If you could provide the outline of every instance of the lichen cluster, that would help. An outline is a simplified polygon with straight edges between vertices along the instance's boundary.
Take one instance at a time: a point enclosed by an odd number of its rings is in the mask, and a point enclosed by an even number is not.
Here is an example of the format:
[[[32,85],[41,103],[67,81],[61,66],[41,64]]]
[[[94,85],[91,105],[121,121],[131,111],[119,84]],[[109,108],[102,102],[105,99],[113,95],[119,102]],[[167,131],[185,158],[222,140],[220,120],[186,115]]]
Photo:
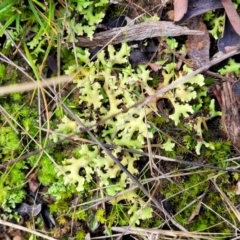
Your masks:
[[[126,43],[123,43],[117,51],[112,45],[107,46],[107,51],[101,50],[97,55],[95,61],[90,61],[90,55],[88,50],[77,49],[78,62],[83,66],[79,72],[76,64],[69,66],[65,72],[70,75],[77,74],[74,82],[79,90],[79,105],[81,109],[78,115],[81,120],[87,127],[91,127],[98,137],[103,143],[112,144],[118,147],[111,151],[132,174],[138,174],[137,162],[141,156],[134,154],[130,154],[122,150],[121,147],[140,150],[147,143],[146,138],[153,139],[153,134],[151,127],[151,123],[147,120],[149,115],[153,114],[157,110],[155,101],[139,109],[133,108],[128,111],[122,111],[143,99],[147,95],[154,94],[156,90],[166,86],[177,78],[178,78],[192,70],[184,66],[182,71],[175,72],[176,63],[164,63],[162,71],[162,80],[159,80],[158,87],[154,89],[151,85],[152,79],[150,75],[150,71],[146,65],[140,65],[136,68],[132,67],[128,60],[130,49]],[[130,184],[130,180],[111,159],[106,153],[96,146],[92,147],[84,144],[79,147],[78,154],[79,158],[73,157],[67,158],[63,161],[58,174],[63,176],[65,184],[76,183],[78,191],[83,192],[86,184],[97,180],[100,188],[104,188],[107,195],[112,196],[124,190]],[[199,138],[196,148],[196,153],[200,154],[201,146],[212,147],[209,143],[205,142],[202,135],[202,122],[221,114],[214,111],[214,101],[211,102],[212,113],[211,111],[208,117],[200,117],[194,123],[188,120],[189,116],[194,113],[194,106],[191,101],[196,100],[199,109],[202,105],[202,97],[206,95],[206,88],[200,88],[204,86],[204,77],[200,74],[188,80],[185,84],[178,85],[172,90],[164,94],[161,98],[169,100],[175,110],[169,116],[176,126],[184,119],[192,128],[198,134]],[[80,132],[76,122],[64,116],[56,131],[61,133],[70,134]],[[175,146],[168,140],[162,144],[162,148],[169,152]],[[139,207],[143,207],[145,201],[139,201],[140,197],[134,198]],[[59,140],[58,134],[52,134],[51,138],[55,141]],[[94,126],[98,122],[98,127]],[[127,200],[127,193],[125,197]]]

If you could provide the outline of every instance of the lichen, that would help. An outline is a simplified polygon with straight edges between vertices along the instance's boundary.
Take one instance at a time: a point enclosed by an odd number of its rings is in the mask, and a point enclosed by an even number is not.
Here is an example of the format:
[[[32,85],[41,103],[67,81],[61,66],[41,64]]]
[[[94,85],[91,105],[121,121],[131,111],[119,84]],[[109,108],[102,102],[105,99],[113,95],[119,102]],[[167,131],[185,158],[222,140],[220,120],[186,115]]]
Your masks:
[[[84,63],[74,82],[79,90],[79,104],[82,108],[78,115],[82,122],[93,130],[103,142],[116,145],[119,148],[112,150],[112,154],[134,175],[138,174],[138,170],[135,163],[139,160],[140,156],[135,154],[130,154],[122,150],[121,147],[141,150],[146,143],[147,138],[151,140],[153,137],[153,133],[148,122],[148,116],[157,110],[155,101],[146,106],[137,110],[133,108],[127,111],[121,111],[144,99],[146,95],[154,94],[157,91],[151,85],[150,71],[146,65],[140,64],[135,70],[130,64],[128,60],[130,49],[126,43],[123,43],[117,51],[112,45],[108,45],[107,50],[101,50],[97,55],[95,61],[90,61],[90,54],[86,49],[85,53],[81,48],[76,48],[77,55],[79,59],[79,64]],[[104,190],[108,196],[112,196],[126,189],[126,186],[132,181],[120,169],[107,154],[98,147],[90,147],[84,144],[79,147],[78,157],[70,157],[65,159],[58,170],[58,174],[63,176],[65,184],[76,183],[78,191],[82,192],[91,181],[97,180],[98,186]],[[201,99],[206,93],[206,89],[202,88],[204,85],[204,78],[200,73],[190,79],[185,84],[181,84],[164,94],[161,98],[169,100],[172,104],[174,111],[168,116],[177,127],[183,119],[190,124],[189,116],[194,113],[196,108],[191,101],[195,100],[201,109]],[[132,203],[129,212],[131,221],[139,223],[139,219],[143,219],[151,217],[151,210],[147,207],[143,207],[145,203],[135,191],[134,199],[130,200],[130,193],[121,197],[126,200]],[[179,78],[184,74],[192,71],[185,64],[182,71],[175,72],[176,64],[164,61],[162,73],[162,80],[157,87],[159,89],[164,87]],[[208,118],[197,118],[192,128],[197,132],[199,139],[196,148],[197,155],[199,154],[202,146],[211,147],[211,144],[204,141],[202,134],[202,121],[206,121],[215,116],[219,116],[219,113],[214,112],[214,105],[210,104],[211,112]],[[77,126],[73,121],[64,117],[55,132],[66,133],[73,133],[78,131]],[[168,138],[165,143],[162,143],[162,147],[165,151],[170,153],[176,145]],[[66,74],[76,74],[78,70],[74,63],[65,70]],[[145,214],[142,218],[137,215],[140,210],[145,209]],[[57,140],[56,135],[52,134],[52,139]],[[97,121],[100,128],[94,126]],[[117,70],[121,65],[121,71]],[[198,92],[194,89],[198,88]]]
[[[94,176],[99,178],[99,186],[105,188],[108,195],[113,196],[120,191],[124,190],[129,180],[126,176],[125,173],[121,172],[119,166],[113,162],[111,158],[104,152],[95,147],[91,151],[87,145],[83,145],[80,147],[79,154],[82,156],[77,159],[72,157],[73,158],[66,159],[62,162],[63,164],[58,171],[58,175],[64,175],[64,180],[65,184],[73,183],[77,183],[77,191],[84,191],[84,183],[92,181]],[[134,168],[134,162],[138,160],[140,156],[134,155],[132,156],[128,153],[122,153],[119,147],[112,152],[116,158],[118,154],[121,154],[121,162],[126,169],[133,174],[137,174],[138,170]],[[80,172],[82,168],[84,177],[79,175],[79,170]],[[114,178],[114,185],[111,183]]]

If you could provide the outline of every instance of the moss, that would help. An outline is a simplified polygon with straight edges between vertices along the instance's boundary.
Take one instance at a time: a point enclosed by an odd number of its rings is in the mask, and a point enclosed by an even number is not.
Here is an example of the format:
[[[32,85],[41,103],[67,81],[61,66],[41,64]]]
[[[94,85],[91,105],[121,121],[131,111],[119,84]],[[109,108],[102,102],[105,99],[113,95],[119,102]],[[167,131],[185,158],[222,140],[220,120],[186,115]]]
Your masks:
[[[231,218],[218,191],[213,191],[212,187],[209,183],[209,178],[213,173],[209,172],[195,175],[192,171],[192,175],[173,179],[176,183],[181,181],[181,185],[173,184],[169,183],[167,180],[163,180],[161,186],[160,191],[168,200],[171,206],[171,210],[176,214],[176,219],[183,225],[192,231],[198,230],[201,231],[206,231],[207,227],[212,232],[227,232],[231,231],[227,223],[225,222],[216,214],[214,212],[218,213],[229,221],[232,222],[235,216]],[[222,162],[224,159],[228,158],[228,155],[231,149],[231,145],[227,140],[225,143],[217,141],[215,143],[215,151],[207,150],[202,152],[202,158],[207,159],[210,163],[220,167],[226,167],[226,163]],[[200,211],[191,222],[187,222],[189,218],[194,211],[198,202],[188,207],[183,211],[184,208],[206,191],[208,189],[206,194],[202,201],[213,211],[211,211],[203,205]],[[217,178],[217,183],[225,192],[229,191],[230,180],[228,174],[222,174]],[[232,199],[233,203],[234,199]]]
[[[1,149],[0,152],[2,161],[6,161],[10,159],[19,155],[22,148],[21,142],[18,134],[11,126],[7,126],[5,127],[1,126],[0,129],[0,145]]]
[[[19,171],[13,171],[13,172],[6,175],[5,174],[1,176],[0,183],[1,190],[0,195],[0,200],[1,208],[4,210],[2,211],[11,212],[13,208],[15,208],[17,204],[22,202],[25,197],[26,194],[24,190],[22,189],[23,185],[23,180],[21,183],[20,181],[20,177],[15,181],[16,180],[12,180],[10,183],[8,178],[13,179],[15,178],[15,175],[12,175],[12,173],[17,174],[21,174],[21,172]],[[17,185],[13,185],[11,184],[16,183],[17,181]]]
[[[110,227],[114,225],[127,226],[125,225],[129,224],[129,217],[126,210],[128,209],[121,204],[114,204],[111,210],[110,214],[108,214],[107,219],[107,224],[108,228],[112,228]]]
[[[39,169],[37,173],[38,178],[43,185],[46,186],[52,185],[56,180],[57,176],[55,169],[55,167],[53,163],[47,156],[43,156],[39,163]]]
[[[77,232],[76,235],[76,240],[84,240],[86,235],[86,234],[84,230],[81,230]]]

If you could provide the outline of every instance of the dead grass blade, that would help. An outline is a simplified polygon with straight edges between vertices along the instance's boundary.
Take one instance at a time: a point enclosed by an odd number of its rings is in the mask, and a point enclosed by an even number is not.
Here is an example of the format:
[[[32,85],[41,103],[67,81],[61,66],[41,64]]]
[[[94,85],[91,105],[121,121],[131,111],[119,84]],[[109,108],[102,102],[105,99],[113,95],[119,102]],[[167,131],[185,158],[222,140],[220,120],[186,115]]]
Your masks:
[[[240,224],[240,213],[236,207],[235,207],[227,196],[218,186],[215,181],[212,181],[213,184],[220,194],[222,199],[227,205],[234,214],[238,220]]]
[[[212,238],[207,236],[205,236],[201,233],[194,233],[178,231],[167,230],[153,229],[136,228],[120,227],[112,227],[112,231],[119,232],[123,233],[124,235],[128,234],[132,234],[140,236],[144,236],[148,238],[146,239],[163,239],[163,236],[168,237],[175,237],[173,238],[182,237],[194,239],[201,239],[212,240]]]
[[[0,165],[0,169],[2,169],[15,163],[22,160],[34,155],[38,154],[43,151],[44,151],[49,148],[51,148],[64,141],[67,139],[72,139],[75,141],[79,141],[84,142],[89,144],[98,145],[96,142],[78,137],[77,134],[66,135],[57,133],[58,134],[63,137],[61,141],[60,139],[57,143],[52,143],[43,148],[41,148],[39,144],[38,146],[40,147],[39,149],[26,154],[19,157],[11,160],[4,164]],[[167,157],[159,155],[154,154],[151,156],[155,159],[166,161],[174,162],[191,166],[194,166],[203,168],[212,169],[217,171],[221,171],[232,172],[240,173],[240,170],[233,168],[234,167],[230,168],[217,167],[212,165],[199,163],[197,162],[193,162],[182,160]],[[135,154],[140,154],[138,155],[149,157],[149,153],[147,153],[131,149],[125,148],[121,148],[125,151]],[[114,145],[106,144],[102,143],[103,146],[109,149],[113,149],[117,147]],[[240,157],[235,157],[237,158],[232,158],[225,161],[229,161],[238,160]],[[46,131],[48,130],[41,128],[41,130]],[[54,131],[50,130],[49,131],[50,132],[55,133]]]

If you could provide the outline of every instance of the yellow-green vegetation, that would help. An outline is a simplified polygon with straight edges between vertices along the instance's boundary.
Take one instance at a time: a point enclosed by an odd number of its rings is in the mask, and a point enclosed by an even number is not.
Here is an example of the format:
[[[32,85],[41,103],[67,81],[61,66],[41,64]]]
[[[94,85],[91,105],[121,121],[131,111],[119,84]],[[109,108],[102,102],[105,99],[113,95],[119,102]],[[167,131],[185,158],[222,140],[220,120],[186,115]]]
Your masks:
[[[101,143],[106,145],[127,170],[137,178],[155,197],[162,195],[159,199],[178,222],[190,231],[230,233],[234,231],[234,222],[238,220],[229,211],[214,184],[215,183],[226,193],[234,204],[240,204],[232,189],[233,182],[239,179],[237,175],[214,171],[207,168],[193,167],[178,163],[153,160],[159,172],[153,166],[152,159],[142,155],[150,150],[155,154],[187,161],[213,165],[224,169],[232,164],[224,160],[230,157],[233,151],[230,141],[225,140],[211,128],[211,123],[220,118],[221,113],[216,106],[215,101],[209,94],[210,81],[202,73],[177,86],[146,106],[139,108],[137,103],[185,75],[193,71],[185,62],[179,70],[171,49],[182,54],[185,50],[184,44],[173,38],[163,38],[169,48],[162,49],[162,59],[154,63],[162,68],[155,74],[147,64],[140,64],[134,68],[129,61],[131,47],[126,43],[116,46],[110,44],[98,52],[95,59],[91,60],[90,49],[75,46],[77,36],[88,36],[91,40],[97,24],[101,22],[109,5],[108,0],[82,1],[78,0],[61,2],[52,0],[47,2],[31,1],[4,1],[0,4],[1,14],[1,24],[0,37],[7,33],[10,37],[1,47],[1,52],[11,59],[21,68],[39,81],[47,74],[46,60],[49,54],[53,53],[60,62],[58,74],[66,74],[74,77],[73,83],[67,87],[67,94],[62,94],[61,86],[56,88],[61,98],[55,105],[49,89],[22,94],[18,93],[0,97],[0,164],[4,165],[0,173],[0,214],[4,219],[19,218],[14,211],[16,205],[28,199],[27,192],[27,177],[33,169],[44,191],[40,193],[49,201],[49,210],[60,226],[64,226],[70,220],[81,222],[81,226],[74,232],[76,239],[84,239],[89,229],[94,231],[100,226],[104,226],[103,234],[111,234],[111,227],[132,225],[148,228],[155,228],[164,225],[164,217],[149,200],[133,183],[105,151],[100,148],[78,124],[60,105],[63,101],[71,110],[94,134]],[[29,80],[9,64],[2,62],[0,66],[0,85],[13,85]],[[223,75],[227,73],[239,74],[239,63],[231,58],[228,63],[218,71]],[[27,153],[49,145],[53,144],[42,152],[12,164],[6,165],[11,160]],[[205,15],[205,19],[211,27],[222,23],[222,16],[217,16],[212,12]],[[10,54],[19,43],[31,69],[25,68],[26,64],[21,54],[14,58]],[[169,105],[164,111],[169,119],[166,119],[156,106],[159,99]],[[151,173],[167,175],[160,179],[156,189]],[[189,221],[190,217],[197,207],[200,201],[203,201],[200,212]],[[212,28],[211,32],[215,38],[219,37],[219,29]],[[42,228],[42,224],[36,223],[36,229]],[[218,125],[217,132],[222,131]],[[134,108],[127,109],[135,104]]]

